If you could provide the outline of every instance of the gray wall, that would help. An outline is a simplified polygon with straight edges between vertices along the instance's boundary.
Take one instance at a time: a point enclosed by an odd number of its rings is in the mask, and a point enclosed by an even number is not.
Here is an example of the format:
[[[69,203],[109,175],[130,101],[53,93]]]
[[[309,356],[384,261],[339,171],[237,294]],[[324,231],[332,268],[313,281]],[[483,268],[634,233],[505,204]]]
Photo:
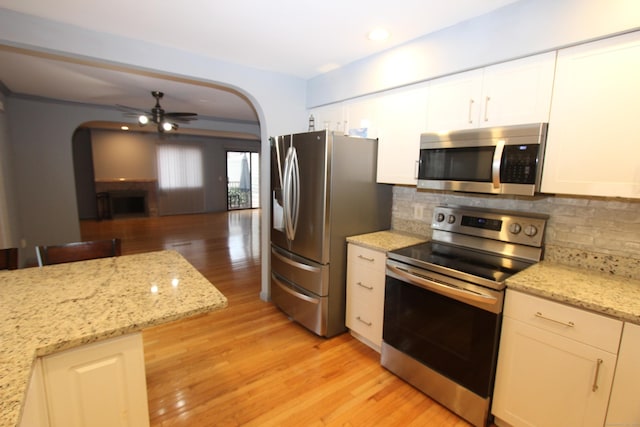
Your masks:
[[[260,141],[254,141],[223,138],[211,138],[185,135],[163,136],[153,133],[142,133],[99,130],[91,130],[91,144],[93,148],[93,160],[96,180],[116,180],[120,178],[125,178],[131,180],[157,180],[157,174],[155,145],[162,141],[167,141],[184,144],[194,143],[204,148],[205,194],[205,212],[219,212],[227,210],[226,183],[226,151],[242,151],[261,152]],[[83,200],[79,198],[78,203],[84,205],[95,204],[93,200]],[[95,217],[95,210],[91,217]]]
[[[5,95],[0,90],[0,102],[3,106],[0,110],[0,203],[5,203],[5,209],[0,209],[0,248],[15,247],[19,247],[19,232],[20,224],[15,189],[15,181],[13,175],[13,150],[10,143],[9,128],[9,122],[5,110],[7,106]]]
[[[18,225],[15,220],[12,230],[15,234],[14,241],[25,244],[20,253],[21,263],[32,262],[35,258],[34,246],[42,244],[55,244],[81,240],[74,170],[72,142],[74,134],[80,124],[91,121],[122,121],[122,113],[116,110],[94,106],[57,102],[39,99],[30,99],[8,96],[5,101],[12,165],[12,182],[16,197],[17,215],[21,221]],[[240,123],[238,131],[245,132],[255,132],[257,125],[249,127]]]

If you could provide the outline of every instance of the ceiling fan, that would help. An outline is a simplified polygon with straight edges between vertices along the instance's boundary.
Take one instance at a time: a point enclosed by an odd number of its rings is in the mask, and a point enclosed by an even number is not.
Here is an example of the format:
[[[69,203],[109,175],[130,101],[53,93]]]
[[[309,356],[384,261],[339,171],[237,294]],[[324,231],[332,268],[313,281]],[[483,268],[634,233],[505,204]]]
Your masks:
[[[141,126],[145,126],[150,122],[156,123],[158,132],[162,133],[177,130],[179,126],[178,126],[177,122],[182,123],[188,123],[193,120],[197,120],[197,114],[189,112],[167,112],[161,107],[160,102],[164,95],[164,93],[159,91],[152,91],[151,95],[155,98],[156,102],[155,106],[149,111],[145,111],[134,108],[121,105],[118,105],[119,108],[125,110],[129,116],[137,117],[138,122]]]

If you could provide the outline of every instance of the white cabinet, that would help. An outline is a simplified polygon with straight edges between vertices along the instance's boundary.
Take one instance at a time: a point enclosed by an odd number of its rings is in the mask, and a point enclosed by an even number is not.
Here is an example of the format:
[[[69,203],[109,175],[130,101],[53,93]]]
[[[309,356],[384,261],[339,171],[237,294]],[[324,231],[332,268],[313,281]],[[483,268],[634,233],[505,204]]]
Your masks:
[[[142,339],[141,332],[86,345],[44,357],[42,361],[50,424],[51,427],[84,427],[149,426],[148,408]]]
[[[589,312],[507,289],[492,410],[496,418],[495,423],[500,426],[525,426],[600,427],[604,424],[615,367],[622,322]]]
[[[339,104],[314,109],[309,113],[314,115],[316,129],[328,128],[333,131],[346,132],[350,130],[366,129],[366,137],[378,138],[377,169],[377,182],[388,184],[415,185],[419,155],[420,134],[426,130],[427,85],[413,85],[410,89],[399,89],[382,94],[378,94]]]
[[[386,253],[348,243],[346,293],[346,324],[354,336],[379,352],[382,342],[382,331],[384,307],[385,268],[386,258]]]
[[[433,81],[429,88],[427,123],[428,130],[434,132],[467,129],[472,128],[543,122],[548,122],[553,83],[555,60],[555,52],[542,54],[450,76]]]
[[[638,369],[638,364],[640,360],[640,326],[635,324],[625,323],[620,348],[607,417],[605,426],[640,426],[640,369]]]
[[[367,128],[367,137],[378,138],[377,169],[377,182],[389,184],[416,185],[417,165],[419,157],[420,134],[426,130],[427,85],[416,85],[408,89],[396,90],[383,94],[365,98],[345,105],[347,121],[349,129]]]
[[[418,86],[408,90],[399,91],[382,96],[379,101],[378,116],[378,137],[377,182],[391,184],[416,185],[417,169],[420,145],[420,134],[426,131],[426,115],[428,90],[426,86]]]
[[[35,362],[24,403],[22,411],[22,415],[19,426],[22,427],[49,427],[48,410],[42,365],[42,361],[39,357]]]
[[[640,95],[640,32],[565,49],[559,50],[541,190],[549,193],[636,198],[640,197],[640,121],[638,117],[638,105]]]
[[[430,86],[429,91],[427,114],[427,130],[435,132],[473,128],[478,127],[479,104],[481,99],[483,70],[479,69],[446,77],[433,81]]]

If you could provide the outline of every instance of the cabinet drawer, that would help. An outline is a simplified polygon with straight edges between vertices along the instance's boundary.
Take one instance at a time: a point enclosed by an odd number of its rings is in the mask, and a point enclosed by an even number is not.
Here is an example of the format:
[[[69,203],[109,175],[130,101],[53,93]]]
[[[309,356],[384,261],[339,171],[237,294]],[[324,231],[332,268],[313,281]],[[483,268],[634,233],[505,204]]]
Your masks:
[[[349,329],[356,332],[377,346],[381,346],[382,336],[383,312],[383,299],[379,298],[374,292],[361,288],[353,287],[349,289],[349,301],[347,305],[346,320],[346,324]]]
[[[348,244],[348,264],[351,266],[362,266],[384,273],[386,260],[386,253],[366,248],[352,244]]]
[[[347,286],[353,288],[354,291],[361,290],[373,292],[376,294],[384,295],[384,291],[385,279],[384,272],[376,271],[359,264],[353,265],[350,264],[347,276]]]
[[[622,327],[622,321],[613,319],[577,308],[508,289],[506,293],[504,315],[519,320],[536,327],[604,350],[616,354],[618,350]]]

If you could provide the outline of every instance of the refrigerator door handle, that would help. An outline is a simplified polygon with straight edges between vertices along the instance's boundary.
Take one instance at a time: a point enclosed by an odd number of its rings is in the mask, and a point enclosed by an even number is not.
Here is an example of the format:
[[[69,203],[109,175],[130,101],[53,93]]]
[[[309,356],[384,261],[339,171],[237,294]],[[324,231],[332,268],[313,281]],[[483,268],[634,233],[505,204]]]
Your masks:
[[[285,285],[272,273],[271,277],[274,283],[275,283],[284,291],[295,297],[303,300],[317,305],[321,302],[318,298],[314,298],[304,294],[296,291]]]
[[[307,271],[313,273],[320,274],[321,270],[320,268],[316,267],[306,264],[294,261],[280,254],[281,253],[272,247],[272,251],[271,252],[273,256],[277,257],[280,261],[298,269]]]
[[[283,191],[284,224],[287,237],[290,240],[294,240],[298,223],[299,201],[299,167],[296,148],[292,146],[288,149],[285,161]]]

